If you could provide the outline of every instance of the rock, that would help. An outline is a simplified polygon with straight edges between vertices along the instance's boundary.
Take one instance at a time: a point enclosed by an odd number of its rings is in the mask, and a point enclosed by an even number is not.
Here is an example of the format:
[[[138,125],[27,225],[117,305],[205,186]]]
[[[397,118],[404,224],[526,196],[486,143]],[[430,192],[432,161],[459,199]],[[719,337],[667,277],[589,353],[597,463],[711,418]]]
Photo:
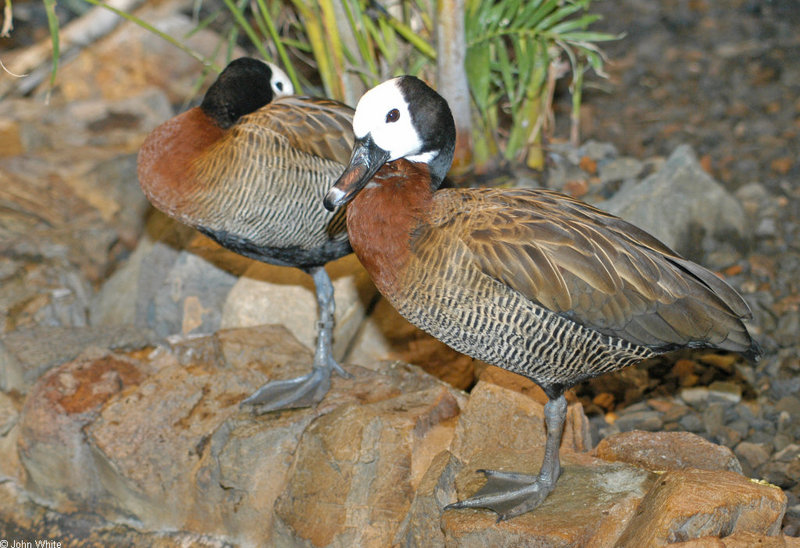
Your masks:
[[[31,389],[20,414],[19,457],[27,473],[26,489],[62,512],[70,512],[87,505],[87,500],[97,504],[109,502],[90,448],[86,443],[84,428],[96,420],[104,403],[114,395],[141,382],[148,373],[148,365],[120,354],[102,351],[95,349],[72,361],[46,372]]]
[[[195,95],[203,67],[197,60],[133,22],[123,22],[114,32],[101,39],[92,47],[83,49],[74,59],[62,61],[54,90],[45,82],[36,90],[39,96],[49,93],[55,100],[68,102],[128,97],[152,87],[167,91],[171,103],[177,104]],[[244,54],[237,46],[232,52],[216,46],[223,38],[207,28],[197,29],[196,23],[189,16],[175,13],[175,5],[161,4],[153,6],[148,5],[137,11],[136,15],[168,35],[183,37],[180,41],[205,58],[211,58],[219,67],[224,66],[227,54],[235,58]]]
[[[768,461],[770,455],[769,451],[770,447],[765,447],[764,444],[753,443],[746,441],[742,441],[735,447],[734,452],[738,458],[749,466],[750,470],[755,470]]]
[[[703,170],[691,148],[685,145],[677,147],[660,170],[649,176],[638,185],[624,185],[620,192],[605,202],[597,205],[603,209],[617,215],[654,235],[671,248],[692,260],[702,260],[703,250],[715,247],[702,243],[698,246],[700,240],[734,241],[746,244],[748,231],[742,206]]]
[[[16,121],[5,118],[0,120],[0,157],[7,156],[15,156],[22,153],[24,150],[20,133],[21,133],[20,124]]]
[[[619,414],[613,424],[618,427],[621,432],[625,432],[635,429],[650,431],[657,431],[662,429],[663,425],[662,415],[659,411],[647,410],[629,411],[627,408],[623,413]]]
[[[491,383],[526,395],[542,405],[545,405],[549,400],[543,389],[531,380],[523,376],[511,372],[496,366],[486,364],[481,370],[479,374],[480,381]],[[576,398],[568,391],[566,397],[569,402],[574,402]]]
[[[515,471],[533,473],[543,458],[545,432],[543,406],[532,398],[515,391],[488,382],[480,381],[472,390],[466,407],[460,416],[450,451],[471,470],[488,468],[501,469],[510,469],[524,462],[524,468]],[[591,444],[588,422],[580,404],[569,405],[562,440],[562,451],[570,452],[585,451]],[[466,481],[466,476],[476,476],[466,471],[459,476],[459,490],[470,488],[462,482],[480,480],[477,476]]]
[[[786,412],[796,420],[800,420],[800,399],[796,396],[784,396],[774,405],[777,412]]]
[[[516,546],[533,542],[546,546],[585,543],[601,546],[611,545],[633,513],[653,478],[649,473],[621,463],[606,463],[575,452],[585,450],[589,443],[588,424],[579,403],[569,407],[561,449],[563,472],[556,489],[537,510],[497,525],[495,513],[485,510],[451,510],[443,513],[439,533],[435,529],[436,514],[429,515],[413,529],[406,528],[402,531],[427,532],[424,545],[493,546]],[[448,457],[440,457],[436,471],[441,473],[437,481],[428,476],[427,488],[414,503],[439,506],[472,495],[483,482],[483,476],[475,473],[476,469],[486,468],[535,473],[542,458],[545,436],[542,405],[530,397],[488,382],[479,381],[459,419]],[[449,485],[451,480],[455,485],[455,493]]]
[[[75,327],[53,327],[43,326],[11,332],[0,337],[0,389],[6,391],[14,390],[24,394],[37,379],[50,368],[74,359],[88,348],[92,347],[122,351],[143,348],[156,343],[157,337],[149,330],[124,325],[119,326]]]
[[[578,148],[578,157],[586,156],[596,161],[601,162],[608,159],[618,157],[618,152],[616,147],[611,143],[589,140]]]
[[[115,98],[100,98],[65,101],[52,97],[50,102],[27,99],[9,99],[0,103],[0,117],[13,121],[19,125],[19,149],[29,158],[42,156],[47,158],[51,164],[60,164],[63,171],[69,173],[82,168],[81,163],[70,165],[68,158],[78,159],[92,154],[96,157],[136,153],[144,137],[154,128],[173,114],[168,98],[162,91],[152,88],[146,88]],[[132,185],[125,189],[115,186],[113,192],[137,190],[137,185]],[[68,78],[73,75],[67,71],[61,71],[60,76]],[[115,182],[111,180],[103,183],[107,185]]]
[[[222,329],[277,323],[285,325],[305,346],[315,347],[317,307],[313,283],[310,276],[298,269],[264,264],[229,251],[196,231],[155,212],[148,222],[146,233],[129,259],[103,286],[92,302],[91,321],[98,324],[133,324],[150,328],[160,335],[207,335]],[[355,256],[349,255],[326,266],[334,284],[336,307],[334,338],[334,354],[341,359],[364,316],[365,311],[375,292],[374,287]]]
[[[713,536],[709,536],[683,542],[671,543],[670,548],[750,548],[756,546],[760,548],[783,548],[800,547],[800,539],[795,539],[783,536],[770,536],[748,532],[741,532],[720,538]]]
[[[276,529],[281,535],[272,540],[281,545],[309,543],[315,546],[343,545],[382,546],[390,544],[398,524],[408,512],[415,490],[434,457],[448,447],[453,434],[454,421],[450,420],[459,413],[457,401],[442,385],[426,390],[397,396],[388,400],[369,404],[341,406],[315,421],[303,434],[288,480],[288,486],[277,502],[274,515],[283,522]]]
[[[707,470],[725,470],[741,473],[742,468],[734,453],[728,448],[710,442],[697,435],[687,432],[654,432],[631,431],[610,436],[600,441],[592,453],[596,457],[613,462],[625,462],[652,471],[682,470],[692,468]]]
[[[713,402],[740,403],[742,396],[742,390],[741,386],[733,382],[721,381],[714,381],[709,386],[709,400]]]
[[[690,432],[698,433],[704,431],[704,424],[702,420],[697,415],[693,414],[687,414],[679,419],[678,423],[683,430]]]
[[[743,531],[764,535],[776,535],[779,531],[787,498],[780,489],[749,480],[734,472],[688,469],[668,471],[655,482],[617,542],[615,546],[663,546],[675,542],[680,542],[707,536],[718,536],[734,534]]]
[[[706,431],[713,436],[717,435],[724,425],[724,421],[725,409],[722,404],[718,402],[714,402],[709,404],[703,412],[703,422]]]
[[[20,417],[20,456],[28,474],[27,489],[58,512],[91,512],[109,523],[133,523],[142,531],[177,531],[226,539],[237,544],[260,545],[267,539],[359,535],[377,547],[390,541],[431,461],[449,445],[464,395],[410,366],[388,367],[379,372],[353,367],[354,379],[335,378],[327,396],[316,408],[255,416],[239,408],[240,401],[269,378],[293,377],[306,370],[312,354],[280,326],[224,330],[213,336],[187,338],[145,355],[92,351],[45,374],[31,390]],[[307,530],[314,525],[306,519],[322,501],[321,485],[350,519],[320,533]],[[355,529],[350,524],[363,524],[365,504],[373,509],[372,526]],[[330,457],[340,457],[332,467]]]
[[[694,387],[690,388],[685,388],[681,390],[680,395],[681,399],[688,404],[694,407],[698,407],[706,404],[710,396],[710,390],[706,387]]]
[[[148,221],[145,233],[134,253],[103,285],[91,303],[91,323],[98,325],[130,324],[150,328],[162,337],[172,335],[209,334],[220,328],[223,304],[228,293],[252,261],[225,249],[193,230],[155,212]]]
[[[495,513],[484,510],[451,510],[444,513],[441,519],[441,526],[444,533],[444,545],[470,547],[494,546],[503,547],[528,546],[613,546],[626,524],[634,518],[636,509],[653,480],[652,474],[622,463],[604,463],[573,454],[564,455],[562,473],[558,485],[542,505],[535,510],[498,525]],[[433,547],[443,543],[432,543]]]
[[[626,157],[619,157],[599,164],[599,175],[601,182],[604,184],[638,178],[637,177],[643,172],[644,166],[642,162],[634,158]]]
[[[317,336],[316,322],[318,315],[315,287],[310,276],[296,268],[281,267],[253,261],[225,296],[220,323],[222,328],[255,326],[270,323],[283,324],[302,344],[314,348]],[[377,292],[368,276],[355,255],[351,254],[330,263],[325,267],[333,284],[336,304],[333,343],[334,356],[341,361],[362,322],[367,309]]]
[[[483,363],[457,352],[411,324],[401,316],[386,299],[379,297],[373,308],[362,323],[352,342],[344,361],[368,367],[372,367],[386,360],[407,362],[420,366],[427,372],[445,381],[458,388],[466,389],[474,384],[476,367]],[[522,378],[517,375],[512,376]]]
[[[19,412],[20,403],[10,396],[0,391],[0,455],[4,455],[0,462],[0,484],[7,482],[21,482],[24,477],[24,472],[20,464],[17,452]]]
[[[405,546],[424,547],[444,546],[444,534],[441,528],[440,517],[443,508],[451,501],[456,499],[455,488],[455,476],[462,466],[449,451],[443,451],[433,459],[428,469],[417,487],[413,500],[404,520],[400,525],[393,541],[393,545]]]

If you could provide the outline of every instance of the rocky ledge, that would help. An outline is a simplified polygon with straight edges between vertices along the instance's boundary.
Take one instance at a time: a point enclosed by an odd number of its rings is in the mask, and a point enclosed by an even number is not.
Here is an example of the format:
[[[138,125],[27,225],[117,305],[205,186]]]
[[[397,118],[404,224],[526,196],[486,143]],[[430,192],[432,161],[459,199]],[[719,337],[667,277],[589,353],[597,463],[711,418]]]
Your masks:
[[[350,365],[353,379],[336,379],[330,392],[317,408],[255,415],[238,403],[268,378],[292,377],[304,371],[312,356],[282,325],[224,329],[210,336],[183,338],[171,343],[116,350],[91,345],[74,358],[45,372],[29,389],[26,397],[2,396],[3,452],[0,517],[16,538],[71,538],[75,545],[89,541],[163,544],[317,546],[656,546],[711,537],[726,547],[742,538],[786,544],[790,539],[778,536],[787,500],[780,488],[744,477],[735,454],[694,434],[633,432],[610,436],[590,452],[589,423],[579,402],[570,406],[561,453],[565,470],[554,493],[535,511],[499,524],[490,511],[443,511],[445,505],[473,493],[483,480],[476,470],[489,467],[535,473],[543,455],[544,429],[542,394],[522,394],[502,371],[491,369],[468,395],[412,366],[390,361],[373,370]]]

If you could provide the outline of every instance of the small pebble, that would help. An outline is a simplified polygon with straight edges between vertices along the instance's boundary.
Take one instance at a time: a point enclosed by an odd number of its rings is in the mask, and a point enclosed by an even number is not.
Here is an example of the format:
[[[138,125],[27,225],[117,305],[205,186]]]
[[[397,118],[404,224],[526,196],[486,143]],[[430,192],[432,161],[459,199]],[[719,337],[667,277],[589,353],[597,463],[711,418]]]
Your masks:
[[[694,387],[690,388],[685,388],[681,390],[680,395],[684,402],[685,402],[693,407],[699,407],[707,403],[709,399],[709,389],[706,387]]]
[[[722,401],[734,403],[740,403],[742,396],[742,390],[740,386],[734,383],[725,381],[715,381],[710,384],[709,389],[709,401]]]
[[[771,447],[760,444],[742,441],[734,448],[734,453],[740,460],[749,465],[751,469],[757,469],[769,460],[769,453]]]
[[[703,423],[707,432],[714,435],[723,427],[725,410],[722,404],[715,402],[709,404],[707,408],[703,412]]]
[[[703,422],[700,418],[693,414],[687,414],[679,420],[679,424],[684,430],[695,433],[698,433],[704,430]]]

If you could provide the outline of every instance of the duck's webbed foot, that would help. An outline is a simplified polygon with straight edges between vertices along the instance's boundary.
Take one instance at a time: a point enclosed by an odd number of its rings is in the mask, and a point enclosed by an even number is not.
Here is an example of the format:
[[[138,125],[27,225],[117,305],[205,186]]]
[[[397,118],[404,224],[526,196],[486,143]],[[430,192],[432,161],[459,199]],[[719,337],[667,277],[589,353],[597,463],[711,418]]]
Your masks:
[[[547,480],[539,476],[511,473],[489,470],[477,470],[486,476],[487,480],[483,487],[474,495],[467,499],[448,505],[445,509],[486,508],[492,510],[498,514],[498,521],[502,521],[529,511],[539,506],[554,488],[556,481]]]
[[[330,388],[331,367],[314,367],[311,372],[306,375],[288,380],[272,381],[265,384],[249,397],[242,401],[241,406],[252,406],[255,413],[260,414],[278,410],[308,407],[314,406],[322,400]]]
[[[563,395],[546,403],[544,410],[547,433],[544,459],[539,475],[534,475],[488,470],[477,470],[486,476],[487,481],[476,494],[467,499],[449,505],[444,509],[485,508],[495,511],[498,515],[498,521],[502,521],[530,511],[539,506],[555,488],[560,472],[560,465],[558,451],[560,445],[567,407],[566,401]]]

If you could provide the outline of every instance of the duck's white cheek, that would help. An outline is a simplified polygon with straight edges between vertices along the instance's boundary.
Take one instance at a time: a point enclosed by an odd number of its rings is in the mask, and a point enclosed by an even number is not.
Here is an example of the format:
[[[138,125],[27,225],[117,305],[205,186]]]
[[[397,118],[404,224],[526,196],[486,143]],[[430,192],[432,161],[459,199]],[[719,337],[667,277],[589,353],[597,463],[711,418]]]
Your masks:
[[[405,120],[400,120],[393,123],[386,123],[376,130],[372,132],[373,139],[376,145],[390,153],[390,161],[417,153],[422,147],[422,142],[416,131],[410,123],[410,119],[407,115]]]

